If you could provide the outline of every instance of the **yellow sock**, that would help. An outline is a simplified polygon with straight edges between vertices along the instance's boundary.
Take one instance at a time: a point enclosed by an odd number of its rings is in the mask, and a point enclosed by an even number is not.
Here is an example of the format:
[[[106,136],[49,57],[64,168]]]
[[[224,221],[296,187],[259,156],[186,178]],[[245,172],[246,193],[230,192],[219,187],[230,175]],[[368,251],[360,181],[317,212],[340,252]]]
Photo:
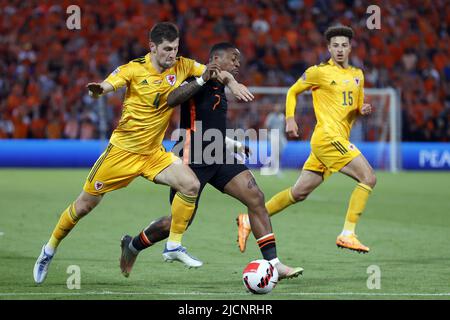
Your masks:
[[[181,239],[195,210],[195,207],[197,196],[191,196],[185,195],[180,192],[177,192],[173,200],[172,205],[172,218],[169,237],[168,241],[179,243],[181,243]]]
[[[361,215],[364,210],[370,194],[372,190],[370,186],[360,183],[358,183],[353,192],[350,198],[348,210],[346,216],[344,227],[344,231],[354,233],[356,225]]]
[[[291,191],[291,187],[280,192],[274,196],[268,201],[267,201],[265,205],[268,212],[269,216],[271,216],[277,213],[296,202],[292,195]]]
[[[48,243],[51,248],[56,249],[60,243],[67,235],[73,228],[77,223],[79,219],[76,214],[75,209],[74,203],[72,203],[61,215],[59,220],[53,231],[52,235]]]

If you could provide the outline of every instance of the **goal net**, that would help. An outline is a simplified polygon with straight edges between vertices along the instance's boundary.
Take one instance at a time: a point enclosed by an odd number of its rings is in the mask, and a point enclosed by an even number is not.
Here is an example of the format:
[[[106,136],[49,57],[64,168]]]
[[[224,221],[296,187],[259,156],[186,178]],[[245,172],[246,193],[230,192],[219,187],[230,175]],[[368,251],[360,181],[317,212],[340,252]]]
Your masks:
[[[401,169],[400,154],[401,129],[400,108],[397,90],[390,88],[375,89],[371,88],[365,88],[365,102],[371,103],[374,112],[366,117],[358,117],[353,126],[350,141],[358,147],[374,168],[395,172]],[[237,101],[229,94],[228,127],[233,128],[256,129],[265,128],[268,114],[277,109],[284,113],[286,94],[289,87],[249,87],[250,91],[255,95],[255,100],[250,103],[244,103]],[[309,142],[316,122],[313,109],[311,92],[306,92],[298,96],[296,111],[296,119],[299,126],[300,141]],[[280,157],[289,156],[282,152]]]

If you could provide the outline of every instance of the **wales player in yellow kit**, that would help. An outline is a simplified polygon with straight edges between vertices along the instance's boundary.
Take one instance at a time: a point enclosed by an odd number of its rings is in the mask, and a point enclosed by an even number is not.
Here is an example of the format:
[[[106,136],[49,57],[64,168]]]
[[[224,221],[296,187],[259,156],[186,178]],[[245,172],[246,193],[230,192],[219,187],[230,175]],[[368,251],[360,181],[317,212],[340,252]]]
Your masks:
[[[87,85],[90,95],[95,98],[124,86],[127,87],[120,122],[111,137],[109,145],[91,169],[80,195],[62,214],[49,240],[43,247],[34,267],[33,273],[36,284],[45,281],[49,266],[60,243],[83,216],[87,215],[101,200],[105,193],[125,187],[135,178],[141,176],[156,183],[168,185],[177,190],[172,206],[172,222],[169,237],[163,253],[165,261],[181,261],[189,267],[198,267],[202,265],[201,261],[189,255],[181,244],[182,236],[194,211],[200,184],[193,171],[171,152],[167,152],[161,144],[173,109],[166,104],[169,93],[190,77],[197,77],[196,82],[200,87],[214,74],[221,71],[215,63],[206,66],[189,59],[177,56],[179,41],[179,31],[173,23],[163,22],[155,25],[150,32],[150,53],[117,68],[101,83],[91,83]],[[245,87],[230,79],[228,86],[237,97],[245,101],[251,100],[251,95]]]
[[[295,109],[297,102],[297,95],[307,90],[312,90],[313,104],[317,122],[316,126],[311,138],[311,152],[295,185],[277,194],[266,203],[266,208],[271,216],[297,202],[302,201],[331,174],[338,171],[354,179],[358,182],[350,198],[348,208],[342,233],[337,238],[336,242],[337,246],[365,253],[369,252],[369,248],[361,243],[355,235],[355,227],[365,207],[370,194],[376,183],[376,178],[372,168],[366,159],[357,148],[349,140],[351,128],[357,116],[370,114],[372,110],[370,104],[364,104],[364,76],[362,70],[349,65],[349,55],[351,51],[351,40],[353,36],[353,29],[343,26],[329,27],[325,34],[331,59],[319,65],[308,68],[302,76],[288,91],[286,105],[286,132],[292,137],[298,137],[298,127],[294,117]],[[237,217],[239,230],[238,239],[240,250],[244,251],[250,228],[247,215],[242,214]]]

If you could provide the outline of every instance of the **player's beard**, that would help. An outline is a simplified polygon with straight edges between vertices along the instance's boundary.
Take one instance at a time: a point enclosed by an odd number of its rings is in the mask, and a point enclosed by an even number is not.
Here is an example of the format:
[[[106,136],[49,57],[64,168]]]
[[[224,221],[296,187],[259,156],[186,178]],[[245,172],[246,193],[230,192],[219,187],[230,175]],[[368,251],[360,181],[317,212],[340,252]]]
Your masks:
[[[169,61],[165,59],[166,60],[159,60],[158,62],[159,66],[163,69],[168,69],[172,67],[175,63],[176,59],[175,59],[171,61]]]

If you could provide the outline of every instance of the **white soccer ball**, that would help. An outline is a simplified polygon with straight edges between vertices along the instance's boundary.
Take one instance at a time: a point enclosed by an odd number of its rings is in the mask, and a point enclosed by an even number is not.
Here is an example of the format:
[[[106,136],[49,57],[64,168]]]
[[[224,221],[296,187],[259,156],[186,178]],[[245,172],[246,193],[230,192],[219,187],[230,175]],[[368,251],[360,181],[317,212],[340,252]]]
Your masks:
[[[271,292],[276,285],[278,281],[278,272],[276,268],[268,261],[263,259],[252,261],[247,265],[243,271],[243,282],[245,286],[248,291],[254,294],[265,294]]]

